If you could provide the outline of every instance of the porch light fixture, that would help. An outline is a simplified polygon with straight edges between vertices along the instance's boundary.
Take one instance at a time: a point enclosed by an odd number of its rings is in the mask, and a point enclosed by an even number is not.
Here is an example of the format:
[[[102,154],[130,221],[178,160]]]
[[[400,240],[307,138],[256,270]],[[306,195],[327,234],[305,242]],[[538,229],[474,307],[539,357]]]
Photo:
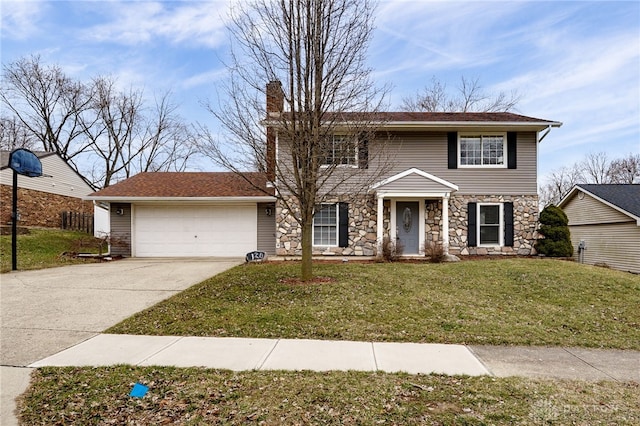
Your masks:
[[[268,216],[272,216],[273,212],[272,208],[271,207],[267,207],[266,209],[265,207],[265,214]]]

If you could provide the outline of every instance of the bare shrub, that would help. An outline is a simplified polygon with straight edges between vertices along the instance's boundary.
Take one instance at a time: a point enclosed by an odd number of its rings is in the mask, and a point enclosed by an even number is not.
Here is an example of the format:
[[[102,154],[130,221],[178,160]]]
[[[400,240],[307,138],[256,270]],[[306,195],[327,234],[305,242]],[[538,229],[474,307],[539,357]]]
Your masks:
[[[382,259],[387,262],[393,262],[398,260],[402,256],[403,252],[403,246],[395,241],[392,240],[388,237],[384,237],[382,244]]]
[[[440,263],[444,261],[446,256],[444,249],[442,244],[438,242],[425,241],[424,250],[425,255],[431,263]]]

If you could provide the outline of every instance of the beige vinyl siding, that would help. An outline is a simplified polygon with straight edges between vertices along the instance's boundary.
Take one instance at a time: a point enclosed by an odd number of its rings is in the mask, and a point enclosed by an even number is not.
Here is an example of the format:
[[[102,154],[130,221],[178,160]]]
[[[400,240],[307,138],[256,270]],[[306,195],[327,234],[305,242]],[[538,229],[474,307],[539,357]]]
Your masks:
[[[275,219],[276,215],[275,203],[257,203],[257,250],[262,251],[270,255],[275,255],[276,251],[276,239],[275,235],[276,229]],[[271,217],[266,214],[266,208],[271,208]]]
[[[385,191],[402,192],[450,192],[451,188],[445,186],[439,183],[416,174],[412,174],[379,187]]]
[[[640,273],[640,230],[635,221],[625,223],[594,225],[582,225],[570,226],[571,238],[574,249],[575,260],[579,261],[578,250],[578,245],[581,240],[585,240],[586,246],[584,253],[584,263],[589,264],[603,263],[614,269]]]
[[[110,207],[111,227],[111,237],[110,254],[113,256],[123,256],[127,257],[131,256],[131,219],[132,213],[131,204],[127,203],[111,203]],[[118,215],[117,213],[118,209],[122,209],[124,215]]]
[[[577,194],[571,197],[565,204],[563,208],[568,218],[575,259],[579,261],[578,245],[582,239],[586,242],[586,248],[583,261],[588,264],[604,263],[615,269],[640,273],[640,228],[634,219],[594,198],[585,193],[582,199]]]
[[[585,196],[581,199],[579,193],[574,195],[563,208],[569,219],[569,225],[599,224],[610,223],[628,222],[632,219],[623,213],[605,204],[586,193],[581,193]]]
[[[378,139],[385,144],[383,155],[378,155],[381,142],[371,141],[369,145],[370,155],[369,170],[355,169],[343,169],[337,173],[338,178],[341,173],[346,177],[350,173],[354,174],[340,186],[342,193],[349,193],[349,182],[356,182],[360,176],[370,183],[378,182],[412,168],[418,169],[459,186],[458,194],[463,195],[483,194],[500,195],[537,195],[537,137],[535,132],[518,132],[517,145],[517,169],[509,169],[505,167],[485,168],[466,168],[448,169],[447,142],[447,132],[400,132],[391,133],[389,141],[386,134]],[[382,176],[372,176],[379,168],[375,161],[387,161],[392,158],[390,169]],[[278,161],[285,161],[289,158],[285,144],[279,139]],[[340,181],[340,179],[330,179],[329,182]]]
[[[515,194],[530,195],[537,194],[537,168],[536,164],[537,150],[536,136],[535,132],[519,132],[517,143],[517,169],[498,168],[466,168],[448,169],[447,142],[447,132],[437,132],[410,133],[395,133],[392,140],[396,148],[396,161],[390,176],[414,167],[457,185],[460,189],[457,193],[462,195],[475,194]]]
[[[36,177],[18,176],[18,187],[28,189],[49,193],[77,198],[81,198],[95,191],[90,186],[57,155],[51,154],[40,158],[42,166],[43,174],[48,175],[44,177]],[[13,186],[13,170],[6,168],[0,172],[0,184]]]

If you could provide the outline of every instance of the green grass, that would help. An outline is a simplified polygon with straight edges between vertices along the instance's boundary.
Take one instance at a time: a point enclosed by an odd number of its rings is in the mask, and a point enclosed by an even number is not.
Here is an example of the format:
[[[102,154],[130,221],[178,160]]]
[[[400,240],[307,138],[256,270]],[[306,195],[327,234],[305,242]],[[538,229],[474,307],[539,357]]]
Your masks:
[[[91,262],[93,260],[79,259],[61,255],[65,252],[73,252],[78,250],[79,241],[93,239],[85,233],[52,229],[30,229],[29,234],[17,235],[17,264],[18,270],[42,269],[72,264]],[[0,240],[0,273],[11,271],[12,261],[11,235],[1,235]],[[84,247],[83,252],[98,253],[95,249]]]
[[[318,264],[315,268],[316,275],[330,278],[334,281],[307,284],[291,283],[287,280],[298,275],[298,263],[272,263],[240,266],[193,287],[110,328],[107,332],[132,334],[298,338],[371,341],[428,342],[473,344],[569,346],[640,349],[640,276],[564,261],[545,259],[502,259],[441,264],[392,263],[388,264]]]
[[[116,366],[100,368],[44,368],[34,371],[31,386],[18,402],[22,424],[76,424],[81,425],[116,424],[182,424],[186,425],[239,424],[283,425],[315,424],[330,425],[421,424],[500,425],[597,424],[634,425],[640,423],[640,389],[638,383],[555,381],[518,378],[456,377],[354,372],[234,372],[218,370]],[[148,385],[149,391],[142,399],[129,397],[129,393],[136,381]]]

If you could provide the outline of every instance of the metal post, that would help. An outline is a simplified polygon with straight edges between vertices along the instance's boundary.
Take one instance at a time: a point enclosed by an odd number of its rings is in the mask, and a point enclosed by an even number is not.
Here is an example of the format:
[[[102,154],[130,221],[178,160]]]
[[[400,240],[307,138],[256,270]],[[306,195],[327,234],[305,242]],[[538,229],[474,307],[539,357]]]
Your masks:
[[[14,169],[13,174],[13,186],[12,195],[13,199],[12,210],[12,270],[15,271],[17,270],[17,223],[18,219],[17,198],[18,193],[17,189],[18,183],[18,174]]]

